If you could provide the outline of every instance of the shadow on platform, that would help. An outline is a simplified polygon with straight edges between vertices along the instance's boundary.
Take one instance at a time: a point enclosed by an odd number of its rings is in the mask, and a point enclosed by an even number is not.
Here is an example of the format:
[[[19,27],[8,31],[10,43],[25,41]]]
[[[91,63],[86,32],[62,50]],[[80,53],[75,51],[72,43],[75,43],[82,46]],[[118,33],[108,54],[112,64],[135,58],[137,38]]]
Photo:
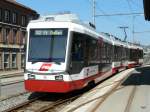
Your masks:
[[[150,85],[150,67],[143,67],[141,68],[139,67],[134,70],[136,71],[132,71],[134,72],[122,83],[122,86],[139,85]]]

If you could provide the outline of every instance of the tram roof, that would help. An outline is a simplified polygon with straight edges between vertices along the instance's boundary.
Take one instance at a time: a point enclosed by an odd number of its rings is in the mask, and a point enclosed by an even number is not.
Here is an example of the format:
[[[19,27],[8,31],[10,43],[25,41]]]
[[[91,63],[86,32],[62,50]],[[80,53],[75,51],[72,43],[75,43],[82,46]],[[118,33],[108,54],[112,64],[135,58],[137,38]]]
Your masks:
[[[58,14],[54,15],[56,14],[53,15],[43,16],[38,19],[39,20],[34,20],[30,21],[30,22],[27,29],[30,28],[50,28],[50,26],[53,28],[69,28],[70,31],[75,31],[80,33],[84,33],[89,35],[98,39],[100,37],[104,39],[102,40],[110,43],[112,43],[111,39],[104,36],[97,32],[95,28],[93,27],[91,23],[83,22],[74,14],[64,14],[56,15]]]

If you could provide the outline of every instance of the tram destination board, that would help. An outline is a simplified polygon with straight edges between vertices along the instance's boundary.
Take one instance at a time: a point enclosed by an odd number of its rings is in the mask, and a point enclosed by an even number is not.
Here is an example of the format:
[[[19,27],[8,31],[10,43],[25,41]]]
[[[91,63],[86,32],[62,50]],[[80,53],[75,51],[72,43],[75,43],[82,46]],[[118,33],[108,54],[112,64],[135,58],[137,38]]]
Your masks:
[[[33,36],[50,36],[48,35],[55,36],[61,36],[66,35],[67,31],[67,29],[31,29],[30,31],[32,32],[30,34]]]

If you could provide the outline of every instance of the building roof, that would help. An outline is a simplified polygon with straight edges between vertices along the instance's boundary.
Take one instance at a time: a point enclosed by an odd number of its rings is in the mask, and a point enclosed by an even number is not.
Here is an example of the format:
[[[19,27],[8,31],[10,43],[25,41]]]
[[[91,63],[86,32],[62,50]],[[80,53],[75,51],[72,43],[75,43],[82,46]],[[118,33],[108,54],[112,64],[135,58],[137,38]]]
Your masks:
[[[23,8],[27,9],[33,12],[38,13],[36,11],[24,5],[19,3],[15,0],[3,0],[11,4],[16,5]]]
[[[145,20],[146,20],[150,21],[150,0],[143,0],[144,8]]]

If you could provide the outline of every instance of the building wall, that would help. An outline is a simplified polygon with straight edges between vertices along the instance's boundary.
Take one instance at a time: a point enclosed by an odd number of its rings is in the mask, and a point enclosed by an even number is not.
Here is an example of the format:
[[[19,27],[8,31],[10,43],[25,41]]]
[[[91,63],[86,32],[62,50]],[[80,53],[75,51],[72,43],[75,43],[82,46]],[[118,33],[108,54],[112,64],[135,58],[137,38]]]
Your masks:
[[[32,10],[29,8],[17,3],[18,2],[9,2],[9,0],[0,0],[0,71],[11,70],[20,70],[24,68],[25,49],[26,32],[26,27],[28,23],[30,20],[38,18],[38,14],[33,10]]]

